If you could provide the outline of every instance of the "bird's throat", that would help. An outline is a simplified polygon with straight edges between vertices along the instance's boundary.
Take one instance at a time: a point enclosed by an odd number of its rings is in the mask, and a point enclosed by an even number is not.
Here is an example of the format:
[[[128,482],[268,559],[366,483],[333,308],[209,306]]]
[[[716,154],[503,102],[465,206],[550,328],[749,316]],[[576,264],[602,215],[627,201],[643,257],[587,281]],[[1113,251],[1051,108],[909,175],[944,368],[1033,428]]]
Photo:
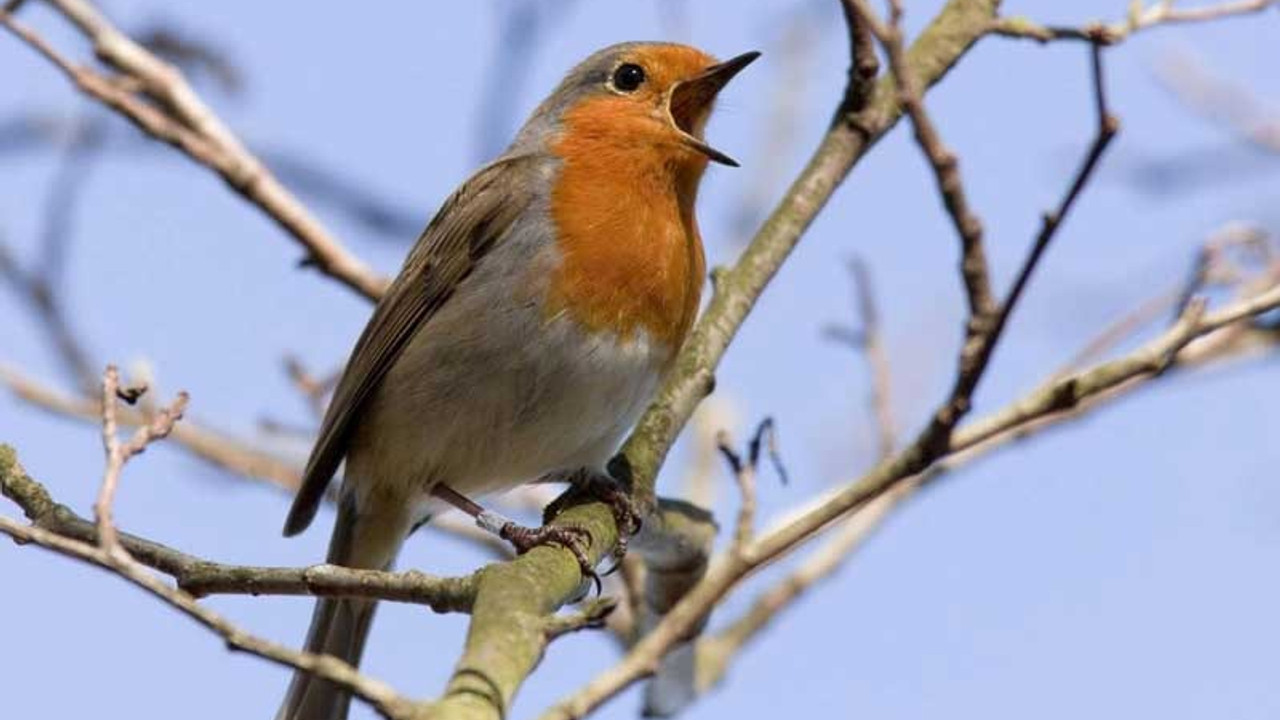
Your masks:
[[[706,264],[694,212],[697,189],[707,162],[678,147],[660,141],[648,142],[633,135],[625,141],[616,140],[616,128],[627,125],[602,118],[576,118],[571,114],[565,118],[565,130],[551,149],[562,161],[551,195],[551,216],[557,232],[561,261],[552,280],[549,313],[566,315],[592,331],[612,333],[627,341],[641,333],[675,353],[697,314]]]

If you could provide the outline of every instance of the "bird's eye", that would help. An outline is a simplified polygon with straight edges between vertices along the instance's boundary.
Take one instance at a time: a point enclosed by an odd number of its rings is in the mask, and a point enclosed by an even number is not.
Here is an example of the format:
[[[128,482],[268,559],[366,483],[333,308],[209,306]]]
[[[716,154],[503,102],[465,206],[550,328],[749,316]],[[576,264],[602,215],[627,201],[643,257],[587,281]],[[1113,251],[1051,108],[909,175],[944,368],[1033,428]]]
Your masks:
[[[632,63],[627,63],[618,67],[613,74],[612,83],[615,89],[622,92],[633,92],[643,83],[646,78],[644,69],[640,66]]]

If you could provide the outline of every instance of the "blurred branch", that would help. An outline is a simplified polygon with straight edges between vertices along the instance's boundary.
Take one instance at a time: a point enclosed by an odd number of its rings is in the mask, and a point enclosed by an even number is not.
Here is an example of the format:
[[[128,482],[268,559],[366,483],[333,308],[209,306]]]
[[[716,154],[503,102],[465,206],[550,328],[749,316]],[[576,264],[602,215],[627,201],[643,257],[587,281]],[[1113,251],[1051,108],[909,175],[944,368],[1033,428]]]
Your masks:
[[[1062,376],[1102,356],[1155,320],[1171,313],[1176,321],[1201,291],[1217,287],[1238,289],[1242,296],[1280,280],[1274,249],[1265,232],[1254,226],[1242,223],[1228,223],[1211,235],[1196,253],[1188,278],[1177,287],[1161,292],[1144,301],[1106,327],[1074,355],[1057,375]],[[1231,251],[1240,248],[1252,251],[1257,257],[1262,272],[1251,273],[1230,260]]]
[[[365,597],[427,605],[439,612],[467,611],[474,591],[474,577],[440,578],[413,571],[398,573],[320,565],[304,568],[278,568],[229,565],[212,562],[128,533],[119,533],[119,542],[132,559],[172,577],[182,591],[194,597],[218,594],[345,596]],[[92,546],[100,545],[97,525],[54,500],[45,487],[29,476],[21,466],[13,449],[0,444],[0,488],[5,496],[21,508],[33,527],[72,541]]]
[[[300,467],[266,449],[201,425],[197,421],[188,420],[174,428],[170,439],[191,454],[238,477],[263,481],[287,493],[295,493],[300,477]],[[98,422],[101,411],[98,401],[63,394],[13,369],[0,365],[0,384],[5,385],[21,400],[51,413],[88,422]],[[511,546],[471,522],[452,515],[445,515],[433,521],[427,528],[465,538],[488,550],[494,557],[507,558],[511,556]],[[121,408],[118,412],[119,423],[136,427],[150,422],[146,414],[134,408]]]
[[[1280,113],[1263,103],[1253,92],[1214,75],[1192,56],[1184,52],[1169,54],[1155,66],[1156,77],[1177,99],[1194,112],[1225,127],[1234,136],[1244,140],[1257,149],[1272,154],[1280,154]]]
[[[103,433],[107,456],[102,489],[95,507],[97,524],[90,524],[55,504],[43,487],[30,478],[21,467],[12,448],[0,445],[0,486],[5,496],[17,501],[35,524],[26,526],[0,515],[0,531],[21,543],[29,543],[108,570],[159,599],[222,638],[228,648],[244,652],[327,679],[374,706],[388,718],[409,718],[411,705],[382,682],[369,678],[337,658],[296,651],[250,634],[197,602],[196,598],[153,574],[126,549],[139,545],[140,557],[148,558],[152,549],[166,552],[169,560],[180,554],[133,537],[118,537],[110,517],[110,506],[121,469],[129,458],[143,451],[150,442],[166,435],[180,414],[186,399],[181,396],[168,412],[161,413],[150,427],[140,430],[128,443],[121,445],[116,436],[114,409],[120,387],[115,369],[109,366],[103,378]],[[57,533],[40,524],[50,514],[63,516],[57,520],[87,526],[89,534],[97,539],[96,544]]]
[[[919,483],[902,483],[839,523],[822,545],[798,566],[757,596],[748,609],[719,632],[698,640],[693,661],[689,665],[689,688],[673,702],[663,706],[661,716],[672,716],[719,683],[738,654],[780,615],[802,597],[811,588],[843,567],[894,506],[917,488]],[[878,460],[883,460],[893,452],[896,442],[890,395],[890,365],[883,346],[882,331],[870,274],[862,260],[856,257],[851,264],[861,325],[855,346],[865,354],[870,370],[870,399],[866,412],[877,432]]]
[[[653,480],[678,432],[714,383],[714,369],[756,300],[856,162],[901,116],[891,80],[878,81],[862,111],[851,111],[843,94],[831,125],[813,157],[733,267],[715,271],[712,301],[682,348],[672,375],[625,445],[622,452],[631,471],[638,500],[645,504],[654,502]],[[752,553],[747,560],[731,561],[709,571],[633,649],[618,667],[602,675],[546,713],[546,718],[581,717],[657,667],[661,658],[705,620],[713,604],[757,563]],[[996,1],[951,0],[945,6],[905,56],[923,87],[932,86],[986,32],[998,5]],[[752,542],[754,549],[764,538]],[[608,510],[599,506],[600,515]]]
[[[486,78],[481,89],[479,108],[475,115],[478,120],[476,136],[476,155],[479,162],[487,163],[499,154],[512,137],[524,89],[535,66],[534,58],[543,45],[543,39],[575,4],[572,0],[509,0],[498,5],[496,37]]]
[[[704,620],[712,608],[748,574],[813,538],[834,521],[851,512],[860,512],[885,494],[910,492],[896,488],[917,484],[947,469],[947,462],[921,466],[918,460],[926,451],[919,440],[790,522],[753,540],[741,555],[731,555],[713,566],[703,579],[689,591],[651,632],[638,642],[621,662],[548,711],[544,719],[581,717],[633,682],[647,675],[667,651]],[[1216,333],[1280,308],[1280,285],[1273,285],[1263,293],[1233,303],[1214,313],[1205,313],[1203,301],[1193,302],[1176,324],[1161,336],[1120,358],[1047,383],[996,412],[965,425],[953,434],[939,461],[969,450],[1018,439],[1065,416],[1080,417],[1080,409],[1112,400],[1147,384],[1176,363],[1181,352],[1194,350],[1193,343],[1211,341]]]
[[[799,120],[805,110],[804,93],[813,85],[814,61],[825,19],[816,11],[820,6],[809,1],[787,9],[785,17],[779,20],[777,34],[766,53],[775,69],[776,78],[767,100],[768,113],[762,124],[751,160],[753,171],[742,178],[743,189],[728,213],[730,236],[745,241],[759,224],[771,201],[788,178],[791,156],[801,139]],[[861,83],[868,94],[875,72],[873,67],[871,77]]]
[[[56,356],[61,362],[66,372],[84,393],[90,393],[96,385],[93,361],[71,328],[53,279],[47,274],[24,271],[7,246],[0,242],[0,279],[7,281],[17,294],[24,300],[35,316],[38,325],[47,336]],[[0,380],[4,379],[4,370],[0,367]]]
[[[359,673],[354,667],[331,656],[296,651],[246,632],[222,616],[201,605],[190,595],[169,585],[132,560],[115,556],[107,548],[74,541],[36,527],[24,526],[0,516],[0,531],[23,543],[30,543],[110,571],[175,609],[222,638],[229,650],[245,652],[284,666],[308,672],[332,682],[372,705],[385,716],[391,718],[411,718],[407,702],[384,683]]]
[[[17,22],[9,11],[0,12],[0,23],[62,71],[79,90],[119,113],[149,135],[172,145],[194,160],[219,174],[230,186],[281,226],[307,253],[305,262],[370,299],[377,299],[387,283],[346,250],[239,140],[228,130],[187,84],[181,72],[124,35],[84,0],[47,0],[47,4],[72,23],[93,45],[96,57],[122,74],[111,77],[72,63],[32,30]]]
[[[870,371],[869,413],[877,430],[878,444],[878,456],[882,459],[892,453],[897,443],[897,435],[893,414],[891,369],[883,337],[883,332],[871,273],[866,264],[861,258],[855,258],[851,264],[858,301],[858,307],[861,323],[864,352]]]
[[[174,429],[171,439],[196,456],[237,475],[264,480],[277,487],[291,492],[296,489],[300,474],[298,467],[252,445],[202,426],[191,420]],[[101,417],[101,407],[98,401],[64,395],[13,369],[0,366],[0,381],[25,402],[59,415],[95,422]],[[151,419],[136,409],[123,408],[118,413],[119,422],[134,427],[146,425]]]
[[[991,28],[993,33],[1007,37],[1029,39],[1044,42],[1059,40],[1076,40],[1109,45],[1119,43],[1137,32],[1167,25],[1205,22],[1260,12],[1277,5],[1280,0],[1235,0],[1191,8],[1175,8],[1173,0],[1158,0],[1147,6],[1140,0],[1133,0],[1126,19],[1112,23],[1094,22],[1077,27],[1043,25],[1023,17],[1001,17],[993,22]]]

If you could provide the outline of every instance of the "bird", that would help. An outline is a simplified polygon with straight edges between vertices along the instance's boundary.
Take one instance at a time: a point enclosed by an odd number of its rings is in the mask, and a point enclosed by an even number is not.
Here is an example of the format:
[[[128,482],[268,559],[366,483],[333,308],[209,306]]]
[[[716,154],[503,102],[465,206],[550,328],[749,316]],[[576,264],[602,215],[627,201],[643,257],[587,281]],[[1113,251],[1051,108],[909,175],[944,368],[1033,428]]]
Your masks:
[[[557,473],[608,479],[607,464],[670,370],[700,308],[706,261],[694,209],[700,183],[710,162],[737,167],[737,162],[705,141],[704,130],[719,92],[760,53],[745,53],[723,62],[691,46],[661,42],[625,42],[599,50],[574,67],[530,116],[505,151],[458,186],[423,231],[358,338],[327,408],[283,532],[296,536],[310,525],[334,475],[345,460],[327,562],[352,568],[391,569],[404,539],[434,515],[452,504],[523,549],[564,535],[514,526],[470,500]],[[319,598],[304,648],[358,665],[376,606],[369,598]],[[298,670],[277,714],[277,720],[339,720],[347,716],[350,694],[324,680]]]

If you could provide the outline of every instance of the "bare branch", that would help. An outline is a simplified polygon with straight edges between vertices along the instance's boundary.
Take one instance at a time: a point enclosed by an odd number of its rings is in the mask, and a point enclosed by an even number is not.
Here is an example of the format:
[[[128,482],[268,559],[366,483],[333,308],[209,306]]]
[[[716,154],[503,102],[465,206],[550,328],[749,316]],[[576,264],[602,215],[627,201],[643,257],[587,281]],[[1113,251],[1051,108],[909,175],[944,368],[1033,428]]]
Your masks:
[[[754,540],[744,552],[714,566],[619,663],[543,714],[543,720],[581,717],[632,683],[650,674],[661,658],[706,619],[712,608],[746,576],[814,537],[835,520],[860,509],[904,483],[919,482],[930,465],[919,465],[926,452],[920,440],[874,468],[870,472],[787,524]],[[1000,437],[1011,440],[1019,429],[1032,427],[1037,421],[1050,418],[1093,399],[1111,399],[1161,375],[1193,341],[1280,307],[1280,285],[1274,285],[1264,293],[1234,303],[1216,312],[1205,315],[1202,303],[1194,303],[1180,322],[1163,335],[1130,354],[1043,386],[1010,405],[957,431],[941,455],[942,459]]]
[[[990,325],[967,341],[961,351],[959,367],[950,396],[936,412],[919,443],[924,452],[923,460],[927,463],[942,452],[953,429],[970,408],[972,396],[985,372],[1009,319],[1038,264],[1067,214],[1092,176],[1104,152],[1118,131],[1119,122],[1108,110],[1101,59],[1102,47],[1096,43],[1090,45],[1097,128],[1095,137],[1058,207],[1043,216],[1042,227],[1021,267],[1007,296],[1001,304]]]
[[[354,667],[334,657],[296,651],[246,632],[219,614],[200,605],[193,596],[170,586],[125,555],[115,553],[107,546],[95,546],[69,539],[37,527],[24,526],[0,515],[0,532],[22,542],[34,544],[65,556],[80,560],[110,571],[182,613],[222,638],[229,649],[248,653],[284,666],[308,672],[334,683],[371,705],[387,718],[411,718],[411,704],[384,683],[359,673]]]
[[[856,113],[864,110],[874,88],[874,81],[880,70],[880,66],[868,24],[861,19],[855,7],[856,0],[842,0],[841,4],[849,34],[850,62],[842,111],[848,113]]]
[[[1254,93],[1214,74],[1193,56],[1185,52],[1168,54],[1163,60],[1155,65],[1155,76],[1180,101],[1197,114],[1223,126],[1235,136],[1245,140],[1255,148],[1270,154],[1280,153],[1280,117],[1274,108],[1267,105]]]
[[[48,4],[69,20],[92,42],[97,57],[117,70],[157,104],[147,103],[115,78],[110,78],[66,59],[38,34],[15,20],[9,10],[0,13],[0,24],[55,65],[80,91],[116,111],[148,135],[175,146],[193,160],[217,173],[238,193],[282,227],[307,252],[306,263],[370,299],[378,299],[387,284],[340,244],[251,152],[246,149],[199,98],[176,69],[124,35],[84,0],[48,0]]]
[[[297,466],[267,451],[191,421],[187,421],[173,428],[171,440],[203,460],[239,476],[260,479],[289,492],[295,491],[301,473]],[[53,413],[95,423],[101,423],[102,407],[98,401],[69,396],[45,385],[11,368],[0,366],[0,384],[6,385],[19,399]],[[117,408],[116,412],[118,423],[137,427],[149,423],[149,418],[137,409]]]
[[[637,500],[642,504],[653,503],[656,473],[682,426],[714,385],[714,370],[753,305],[852,167],[900,118],[900,109],[892,91],[892,81],[879,80],[865,110],[859,113],[846,113],[841,103],[832,124],[807,165],[732,268],[713,274],[714,293],[709,305],[690,333],[659,396],[646,412],[622,450],[633,477]],[[906,54],[922,88],[936,83],[969,48],[985,34],[996,12],[997,0],[950,0]]]
[[[173,577],[182,590],[195,597],[216,594],[295,595],[374,597],[379,599],[427,605],[437,612],[468,611],[475,592],[475,576],[456,578],[438,578],[414,571],[399,573],[354,569],[325,565],[302,568],[277,568],[229,565],[212,562],[136,536],[121,532],[119,542],[133,560]],[[11,448],[0,444],[0,491],[21,508],[34,527],[83,544],[100,545],[97,525],[81,517],[65,506],[57,503],[43,486],[24,472]]]
[[[859,315],[861,320],[860,334],[871,377],[869,397],[870,413],[877,431],[878,441],[878,457],[882,459],[892,453],[897,443],[896,425],[893,418],[890,364],[884,342],[874,286],[870,270],[861,258],[855,258],[850,265],[853,274]]]
[[[911,121],[917,143],[928,160],[945,207],[961,240],[962,252],[960,267],[965,286],[969,310],[968,335],[972,337],[984,329],[996,310],[983,242],[983,225],[970,206],[959,169],[959,161],[955,153],[945,146],[937,129],[925,110],[922,89],[913,69],[907,63],[901,27],[901,5],[896,1],[891,4],[890,24],[884,25],[870,8],[866,0],[850,0],[854,12],[881,44],[888,58],[890,69],[897,86],[899,102]]]
[[[180,392],[170,406],[162,409],[147,423],[140,425],[128,442],[122,444],[118,439],[117,403],[120,398],[137,398],[144,390],[128,391],[121,389],[117,367],[109,364],[104,373],[102,384],[102,432],[106,462],[103,479],[94,508],[100,545],[108,553],[127,558],[127,552],[120,544],[112,516],[114,498],[124,466],[132,457],[143,452],[150,443],[167,437],[183,414],[189,399],[185,392]]]
[[[756,509],[756,494],[755,477],[758,464],[750,460],[744,462],[740,455],[733,449],[731,440],[726,433],[721,433],[717,439],[717,446],[733,474],[741,495],[740,505],[736,520],[731,553],[740,553],[750,542],[754,533],[754,521]]]
[[[1167,25],[1205,22],[1256,13],[1277,5],[1279,0],[1235,0],[1190,8],[1179,8],[1167,0],[1159,0],[1146,7],[1139,0],[1132,4],[1130,12],[1124,20],[1108,24],[1093,22],[1079,27],[1042,25],[1026,18],[1016,17],[1002,17],[992,23],[991,32],[1005,37],[1035,40],[1042,43],[1058,40],[1076,40],[1109,45],[1119,43],[1137,32]]]
[[[587,602],[576,612],[563,615],[555,615],[548,618],[545,629],[549,641],[564,635],[588,629],[598,629],[604,627],[608,616],[617,608],[617,600],[606,596],[595,598]]]

